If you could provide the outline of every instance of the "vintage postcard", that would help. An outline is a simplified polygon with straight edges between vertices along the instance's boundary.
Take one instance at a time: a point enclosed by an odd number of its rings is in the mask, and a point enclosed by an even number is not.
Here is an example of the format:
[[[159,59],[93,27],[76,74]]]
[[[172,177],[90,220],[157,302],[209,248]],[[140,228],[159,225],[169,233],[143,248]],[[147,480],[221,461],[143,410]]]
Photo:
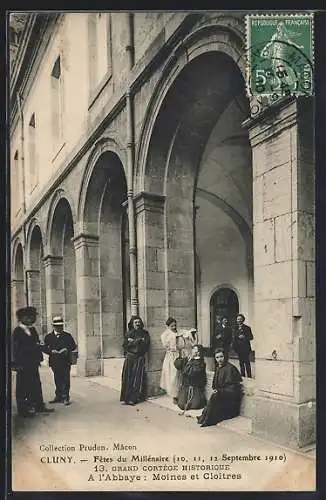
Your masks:
[[[316,491],[315,208],[314,80],[315,62],[314,12],[162,11],[17,12],[8,12],[11,223],[11,295],[10,374],[12,382],[11,427],[11,491],[142,491]]]

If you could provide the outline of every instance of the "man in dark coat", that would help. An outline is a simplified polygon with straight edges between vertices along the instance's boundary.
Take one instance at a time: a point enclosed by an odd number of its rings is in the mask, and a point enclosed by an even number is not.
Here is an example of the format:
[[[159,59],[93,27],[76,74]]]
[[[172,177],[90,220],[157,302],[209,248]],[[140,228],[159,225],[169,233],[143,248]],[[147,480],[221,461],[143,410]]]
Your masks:
[[[244,324],[245,318],[244,314],[238,314],[236,321],[237,324],[234,329],[233,336],[233,346],[234,350],[238,355],[240,366],[241,376],[245,378],[245,373],[247,373],[247,377],[252,378],[250,359],[251,347],[250,341],[253,339],[253,335],[251,329],[248,325]]]
[[[76,344],[71,334],[63,330],[64,322],[62,316],[55,316],[52,321],[53,327],[53,331],[46,335],[44,341],[43,352],[49,355],[49,365],[53,371],[55,384],[56,388],[55,397],[50,403],[57,403],[62,402],[66,405],[70,404],[69,394],[70,390],[70,373],[72,361],[71,353],[77,348]]]
[[[222,348],[224,352],[224,357],[226,362],[228,361],[230,346],[232,342],[232,328],[229,326],[227,317],[223,317],[221,322],[216,328],[213,349]]]
[[[214,425],[221,421],[239,416],[242,396],[242,388],[241,383],[242,379],[238,370],[233,364],[225,361],[223,349],[221,348],[215,351],[214,355],[216,363],[216,367],[212,384],[213,392],[206,407],[204,409],[201,416],[197,418],[198,423],[203,427]]]
[[[17,310],[16,315],[19,323],[15,328],[12,335],[12,367],[17,372],[16,381],[16,397],[18,414],[23,417],[28,417],[34,415],[30,410],[34,409],[36,412],[47,413],[54,410],[46,408],[44,403],[39,372],[39,366],[43,359],[39,337],[36,330],[33,325],[36,319],[37,313],[35,307],[26,307]]]

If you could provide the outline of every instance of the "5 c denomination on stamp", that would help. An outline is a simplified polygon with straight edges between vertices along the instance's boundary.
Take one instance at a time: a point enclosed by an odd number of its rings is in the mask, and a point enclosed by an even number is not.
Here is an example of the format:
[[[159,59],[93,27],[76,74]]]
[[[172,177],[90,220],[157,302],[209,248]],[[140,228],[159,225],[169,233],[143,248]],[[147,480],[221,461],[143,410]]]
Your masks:
[[[309,96],[314,94],[313,81],[314,55],[313,22],[313,14],[291,13],[293,14],[255,14],[246,16],[247,89],[249,96],[268,96],[275,100],[283,96]]]

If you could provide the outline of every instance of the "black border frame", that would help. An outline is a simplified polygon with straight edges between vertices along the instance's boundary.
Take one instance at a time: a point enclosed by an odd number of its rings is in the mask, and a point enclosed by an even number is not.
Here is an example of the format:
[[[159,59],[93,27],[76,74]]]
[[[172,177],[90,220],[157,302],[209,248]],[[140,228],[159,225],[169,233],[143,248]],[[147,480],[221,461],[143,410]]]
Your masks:
[[[2,425],[1,437],[3,441],[0,466],[0,472],[3,479],[0,483],[4,488],[4,498],[12,498],[16,500],[54,500],[63,495],[73,499],[99,498],[107,496],[113,500],[124,498],[132,500],[156,498],[166,500],[175,497],[185,499],[203,498],[207,499],[240,497],[246,499],[256,498],[261,495],[268,499],[284,499],[296,498],[302,500],[326,497],[325,479],[326,463],[325,459],[326,449],[325,437],[326,417],[326,391],[324,385],[326,365],[326,332],[322,315],[326,307],[326,229],[324,229],[324,221],[326,213],[326,124],[325,120],[326,102],[326,10],[317,10],[307,6],[301,10],[315,10],[315,67],[316,97],[315,130],[316,172],[316,271],[316,321],[317,345],[317,492],[172,492],[85,492],[11,492],[8,488],[8,472],[10,475],[11,457],[10,437],[11,433],[11,375],[8,364],[10,348],[10,200],[9,188],[10,184],[9,163],[8,98],[8,80],[8,65],[6,41],[6,25],[8,12],[25,8],[11,5],[0,18],[1,52],[4,77],[0,81],[3,98],[1,129],[3,140],[1,144],[3,152],[3,163],[0,169],[0,186],[3,192],[0,198],[0,232],[1,272],[0,277],[1,309],[1,364],[2,372],[0,377],[1,397],[1,405],[0,410]],[[202,10],[206,8],[202,3],[199,8],[193,9],[191,5],[175,8],[175,3],[167,2],[160,8],[155,9],[151,6],[137,8],[133,5],[124,4],[123,9],[111,1],[110,5],[95,6],[98,9],[123,10]],[[235,9],[230,6],[214,5],[215,10],[250,10],[243,5]],[[79,4],[79,9],[69,8],[65,5],[47,9],[53,11],[58,10],[62,11],[83,10]],[[259,12],[270,11],[277,13],[285,9],[268,8],[264,6]],[[44,4],[36,8],[25,10],[46,10]],[[294,8],[288,10],[300,11],[300,1]],[[206,10],[212,10],[210,5]]]

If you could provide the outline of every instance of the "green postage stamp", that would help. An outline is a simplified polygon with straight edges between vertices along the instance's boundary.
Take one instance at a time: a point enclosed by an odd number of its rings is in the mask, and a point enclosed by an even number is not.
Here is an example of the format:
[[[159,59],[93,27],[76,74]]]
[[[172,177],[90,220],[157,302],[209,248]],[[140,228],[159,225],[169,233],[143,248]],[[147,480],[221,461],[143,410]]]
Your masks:
[[[246,16],[247,70],[247,81],[248,93],[252,96],[269,96],[276,100],[282,96],[288,95],[301,96],[309,96],[314,94],[313,80],[314,72],[314,49],[313,14],[294,13],[290,14],[278,14],[255,14]]]

